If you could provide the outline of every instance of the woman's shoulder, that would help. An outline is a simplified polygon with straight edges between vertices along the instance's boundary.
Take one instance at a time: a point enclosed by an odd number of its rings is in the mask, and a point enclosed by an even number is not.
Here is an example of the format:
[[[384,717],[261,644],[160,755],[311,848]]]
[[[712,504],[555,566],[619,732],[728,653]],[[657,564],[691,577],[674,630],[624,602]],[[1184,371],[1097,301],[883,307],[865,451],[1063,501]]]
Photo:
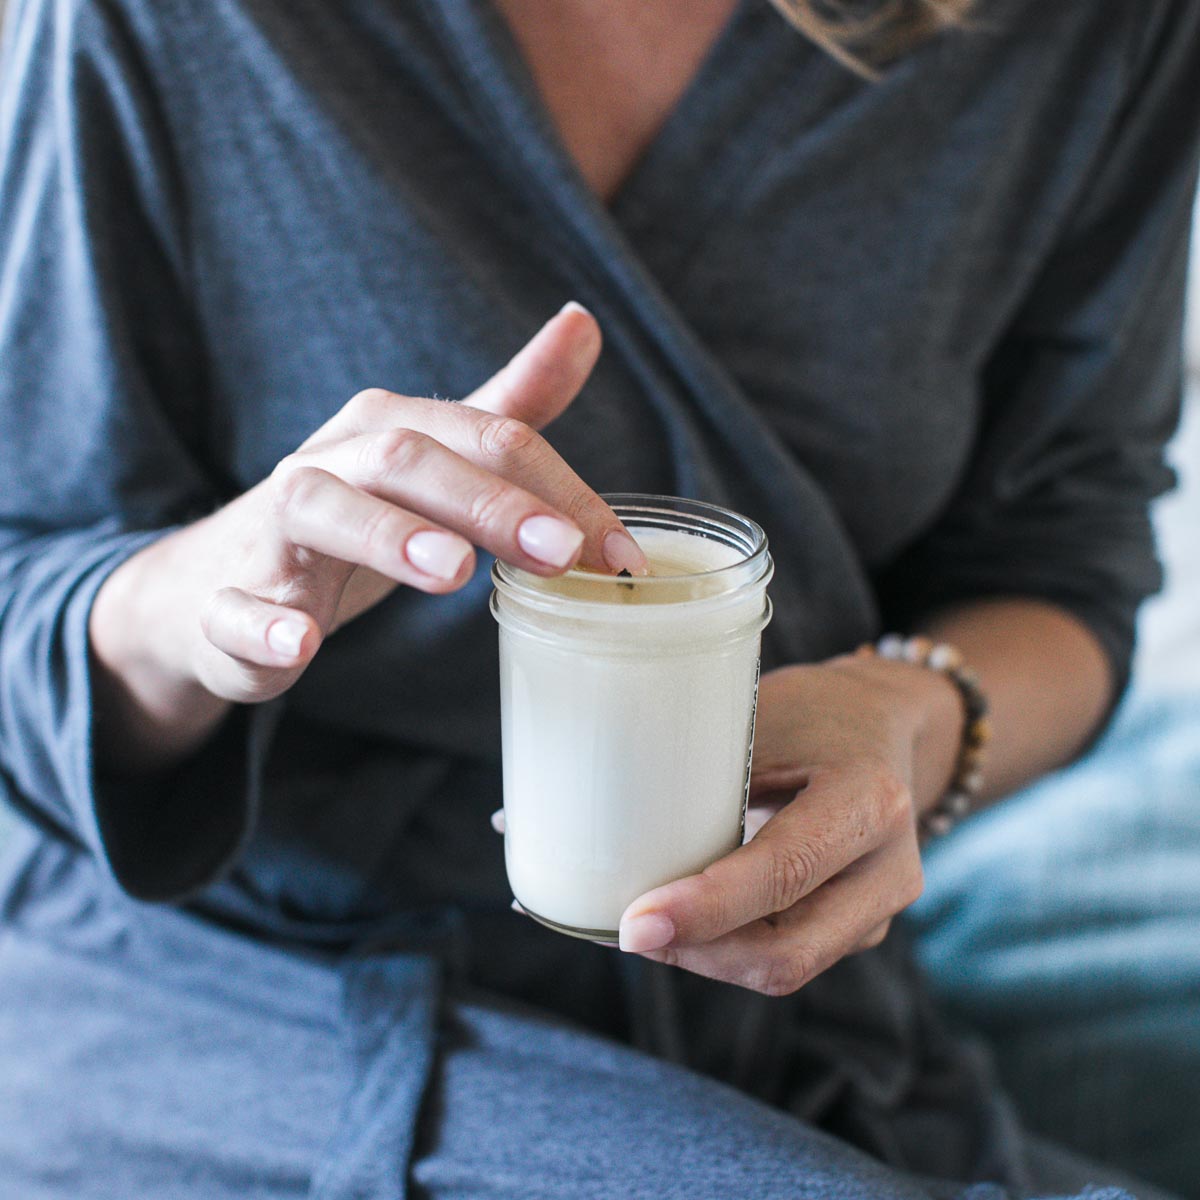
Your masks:
[[[9,22],[5,33],[9,56],[19,63],[56,63],[58,69],[89,61],[104,65],[104,74],[134,72],[160,92],[186,96],[191,103],[219,106],[225,82],[242,80],[278,63],[299,70],[308,82],[328,83],[337,70],[353,79],[363,62],[385,42],[390,56],[441,54],[429,34],[431,24],[424,5],[393,4],[378,0],[223,0],[219,3],[197,3],[193,0],[7,0]],[[483,5],[490,0],[462,0]]]
[[[249,28],[272,13],[285,11],[289,6],[282,0],[228,0],[221,4],[196,4],[186,0],[8,0],[8,39],[12,45],[31,44],[37,32],[50,36],[60,51],[111,48],[115,43],[152,49],[165,47],[200,34],[209,34],[221,29]]]
[[[6,38],[10,54],[29,57],[51,54],[62,66],[73,67],[89,59],[111,59],[114,54],[161,44],[164,34],[173,27],[195,19],[195,10],[181,0],[8,0]]]

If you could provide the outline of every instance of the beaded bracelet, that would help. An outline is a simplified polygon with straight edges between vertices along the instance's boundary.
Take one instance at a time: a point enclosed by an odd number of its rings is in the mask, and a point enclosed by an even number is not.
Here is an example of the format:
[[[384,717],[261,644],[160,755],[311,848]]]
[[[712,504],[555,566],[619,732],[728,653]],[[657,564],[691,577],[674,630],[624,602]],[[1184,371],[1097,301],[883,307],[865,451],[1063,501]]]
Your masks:
[[[946,643],[937,643],[925,636],[906,637],[892,633],[881,638],[873,648],[879,657],[894,661],[902,661],[942,672],[956,686],[964,707],[965,722],[954,774],[947,790],[936,806],[918,819],[919,832],[926,838],[944,835],[973,810],[982,790],[986,749],[991,737],[987,700],[974,673],[967,668],[959,651]]]

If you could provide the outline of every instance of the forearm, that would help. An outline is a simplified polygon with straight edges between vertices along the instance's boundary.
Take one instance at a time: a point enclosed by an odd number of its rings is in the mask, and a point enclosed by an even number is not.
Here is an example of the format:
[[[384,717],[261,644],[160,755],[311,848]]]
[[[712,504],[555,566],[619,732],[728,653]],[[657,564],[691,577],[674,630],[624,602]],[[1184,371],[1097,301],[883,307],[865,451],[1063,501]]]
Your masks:
[[[1034,599],[1002,598],[975,602],[942,611],[921,623],[920,631],[957,647],[972,670],[977,673],[989,701],[992,735],[984,778],[983,801],[991,802],[1070,762],[1095,732],[1111,705],[1114,683],[1109,661],[1097,639],[1079,620],[1062,608]]]

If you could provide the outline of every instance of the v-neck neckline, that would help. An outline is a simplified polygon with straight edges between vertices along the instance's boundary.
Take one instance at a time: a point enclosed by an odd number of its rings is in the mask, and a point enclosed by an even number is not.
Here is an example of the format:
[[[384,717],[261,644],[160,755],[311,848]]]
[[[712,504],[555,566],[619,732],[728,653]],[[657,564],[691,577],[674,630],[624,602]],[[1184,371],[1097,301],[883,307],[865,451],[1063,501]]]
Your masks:
[[[710,82],[725,75],[732,55],[753,0],[736,0],[676,98],[642,149],[625,172],[612,195],[606,199],[590,183],[559,129],[530,64],[521,48],[515,33],[494,0],[479,0],[487,14],[484,19],[493,26],[491,33],[513,81],[527,95],[530,106],[538,110],[542,129],[556,143],[559,153],[570,163],[597,205],[615,217],[621,212],[627,192],[636,193],[639,176],[679,140],[679,132],[695,126],[705,116],[706,102],[711,96]]]
[[[762,148],[747,141],[744,150],[735,143],[738,126],[768,89],[778,85],[778,71],[763,69],[763,54],[776,63],[792,52],[786,38],[780,38],[782,18],[766,0],[741,0],[661,126],[607,205],[589,185],[563,141],[507,22],[490,0],[425,0],[425,8],[444,35],[475,113],[485,123],[485,138],[497,170],[525,193],[532,189],[551,207],[556,219],[591,241],[619,236],[635,239],[661,216],[663,205],[682,183],[692,185],[686,204],[673,206],[669,223],[673,236],[694,220],[699,228],[722,201],[743,167],[744,152],[761,154]],[[686,179],[687,172],[703,161],[711,167],[702,180]]]

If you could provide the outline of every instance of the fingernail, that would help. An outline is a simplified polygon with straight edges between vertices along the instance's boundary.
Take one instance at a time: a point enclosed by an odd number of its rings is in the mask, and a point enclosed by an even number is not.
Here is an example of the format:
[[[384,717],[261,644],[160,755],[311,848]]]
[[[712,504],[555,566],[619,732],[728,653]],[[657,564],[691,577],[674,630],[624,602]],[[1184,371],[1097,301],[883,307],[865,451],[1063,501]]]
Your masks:
[[[497,833],[502,835],[505,831],[505,815],[504,810],[502,807],[491,814],[490,822],[493,829]]]
[[[405,544],[405,556],[412,565],[424,573],[446,581],[456,579],[472,550],[469,544],[455,535],[427,529],[411,535]]]
[[[300,655],[304,637],[307,631],[304,624],[294,620],[282,619],[271,623],[266,632],[266,641],[271,650],[285,657],[294,659]]]
[[[528,915],[526,911],[516,899],[513,899],[510,906],[511,910],[522,915]]]
[[[661,913],[649,913],[622,920],[619,931],[619,945],[622,952],[639,953],[661,949],[666,946],[674,939],[676,931],[673,923],[669,917]]]
[[[623,530],[613,530],[605,536],[602,546],[604,560],[611,570],[617,573],[624,570],[635,576],[646,576],[649,572],[646,556],[632,536]]]
[[[744,824],[743,843],[747,843],[753,839],[771,818],[774,814],[770,809],[760,806],[748,807]]]
[[[555,315],[559,317],[571,313],[580,313],[590,318],[589,324],[577,327],[573,347],[567,351],[574,365],[581,372],[590,372],[595,363],[599,347],[599,341],[596,331],[598,324],[590,311],[576,301],[570,301]]]
[[[565,568],[571,565],[577,556],[584,540],[583,533],[575,526],[558,518],[547,516],[535,516],[526,519],[518,528],[518,543],[527,554],[541,562],[554,567]]]

